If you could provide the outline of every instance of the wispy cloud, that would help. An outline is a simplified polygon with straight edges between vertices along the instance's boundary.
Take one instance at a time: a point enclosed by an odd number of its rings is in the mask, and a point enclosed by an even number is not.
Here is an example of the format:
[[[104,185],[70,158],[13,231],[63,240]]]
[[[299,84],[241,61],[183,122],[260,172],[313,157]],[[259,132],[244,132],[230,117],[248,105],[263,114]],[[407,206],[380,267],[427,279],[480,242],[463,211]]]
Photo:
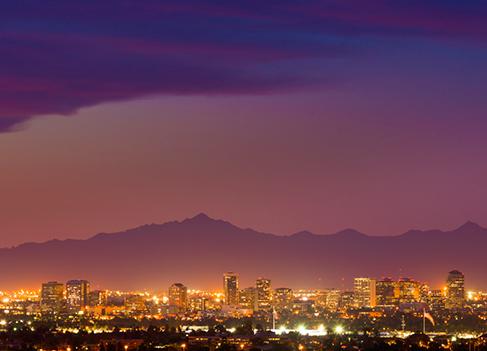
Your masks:
[[[7,1],[0,4],[0,130],[6,130],[17,123],[41,114],[70,114],[80,108],[110,101],[123,100],[158,94],[233,94],[264,93],[329,83],[327,74],[313,74],[302,67],[310,60],[322,60],[325,67],[327,59],[348,55],[355,50],[357,38],[366,41],[368,36],[400,36],[459,37],[473,40],[484,39],[487,33],[486,17],[487,5],[480,1],[435,0],[426,2],[417,0],[374,1],[344,0],[312,1],[299,4],[293,1],[114,1]]]

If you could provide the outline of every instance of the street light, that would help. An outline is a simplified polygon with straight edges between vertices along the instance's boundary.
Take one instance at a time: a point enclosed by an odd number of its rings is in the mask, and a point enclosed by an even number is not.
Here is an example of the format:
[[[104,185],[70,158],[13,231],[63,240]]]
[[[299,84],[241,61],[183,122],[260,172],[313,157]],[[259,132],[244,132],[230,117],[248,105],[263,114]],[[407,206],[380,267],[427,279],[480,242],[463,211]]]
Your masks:
[[[185,350],[187,345],[184,343],[182,344],[181,345],[181,349],[184,351]]]
[[[335,333],[338,334],[343,334],[344,332],[344,327],[340,325],[337,325],[335,328]]]

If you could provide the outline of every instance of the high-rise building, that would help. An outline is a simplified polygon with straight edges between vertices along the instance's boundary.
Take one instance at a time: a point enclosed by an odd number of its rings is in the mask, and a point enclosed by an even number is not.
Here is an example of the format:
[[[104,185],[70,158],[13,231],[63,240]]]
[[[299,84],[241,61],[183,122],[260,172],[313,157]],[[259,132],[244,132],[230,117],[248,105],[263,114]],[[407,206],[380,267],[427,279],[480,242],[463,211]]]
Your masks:
[[[170,307],[175,307],[176,312],[182,312],[186,311],[188,303],[187,291],[187,287],[180,283],[176,283],[172,285],[171,285],[169,289],[169,303]]]
[[[425,283],[421,283],[419,287],[419,302],[426,303],[428,303],[428,299],[431,291],[430,287]]]
[[[88,296],[89,306],[95,307],[96,306],[106,306],[107,304],[107,292],[103,290],[94,290],[96,291],[91,291]]]
[[[253,311],[257,309],[257,295],[256,288],[254,287],[249,287],[240,291],[239,296],[239,303],[240,307],[245,308],[243,309],[253,310]]]
[[[409,303],[418,302],[420,297],[420,287],[422,285],[418,282],[408,278],[401,278],[397,283],[397,297],[399,303]]]
[[[359,308],[366,307],[372,307],[376,306],[376,283],[375,279],[367,278],[354,278],[354,292],[355,306]]]
[[[271,280],[264,278],[258,278],[256,281],[257,306],[257,310],[264,311],[272,309],[272,299]]]
[[[445,307],[448,309],[458,309],[463,307],[465,303],[465,296],[464,275],[457,270],[452,270],[448,275],[446,285],[446,298]]]
[[[396,282],[388,277],[383,279],[376,282],[376,301],[377,305],[384,306],[394,305],[397,301],[396,296]]]
[[[60,311],[63,305],[64,297],[64,284],[54,281],[42,284],[41,293],[41,308],[43,312],[55,313]]]
[[[76,312],[81,310],[87,306],[89,302],[88,298],[89,294],[89,282],[85,280],[71,280],[66,283],[66,298],[67,306],[70,311],[76,311]]]
[[[275,307],[278,311],[291,309],[294,296],[293,293],[292,289],[288,288],[276,288],[274,291],[273,302]]]
[[[354,292],[352,291],[343,291],[340,293],[339,308],[341,310],[347,310],[353,307],[354,307],[355,303]]]
[[[126,311],[131,314],[135,314],[138,315],[147,313],[148,310],[145,301],[145,297],[144,295],[136,294],[130,294],[125,296],[124,306]]]
[[[436,311],[441,310],[445,308],[445,295],[443,290],[431,290],[428,296],[427,301],[428,304],[430,308],[434,311]]]
[[[239,299],[238,294],[239,292],[238,275],[232,272],[226,272],[223,277],[223,283],[225,303],[227,305],[234,306],[238,305]]]
[[[341,291],[337,289],[331,289],[327,291],[326,300],[326,309],[330,310],[331,311],[336,311],[339,307],[341,296]]]
[[[206,311],[207,309],[207,304],[208,300],[206,297],[202,296],[193,296],[189,298],[188,303],[188,309],[192,312],[199,312]]]

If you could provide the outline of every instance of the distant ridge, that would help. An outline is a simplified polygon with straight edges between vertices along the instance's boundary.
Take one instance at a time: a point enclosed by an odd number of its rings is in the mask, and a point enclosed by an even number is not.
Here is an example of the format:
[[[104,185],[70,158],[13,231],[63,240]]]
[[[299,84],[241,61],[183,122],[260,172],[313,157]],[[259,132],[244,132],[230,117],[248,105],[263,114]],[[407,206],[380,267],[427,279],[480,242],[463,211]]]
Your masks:
[[[281,286],[318,288],[350,286],[353,276],[408,276],[431,283],[434,287],[441,285],[449,271],[457,269],[466,273],[467,287],[487,288],[484,269],[487,265],[487,257],[484,253],[487,242],[487,229],[469,221],[451,231],[430,230],[426,231],[412,230],[397,236],[369,236],[353,229],[349,229],[325,235],[303,231],[287,236],[258,232],[251,229],[243,229],[223,220],[217,220],[201,213],[188,219],[160,224],[149,224],[116,233],[101,233],[85,240],[53,240],[42,243],[27,243],[11,248],[0,249],[0,290],[16,288],[37,287],[40,282],[48,280],[88,279],[100,287],[126,289],[166,289],[173,281],[182,281],[190,286],[200,288],[220,288],[221,274],[226,271],[235,271],[240,274],[243,285],[250,284],[258,276],[265,275]]]

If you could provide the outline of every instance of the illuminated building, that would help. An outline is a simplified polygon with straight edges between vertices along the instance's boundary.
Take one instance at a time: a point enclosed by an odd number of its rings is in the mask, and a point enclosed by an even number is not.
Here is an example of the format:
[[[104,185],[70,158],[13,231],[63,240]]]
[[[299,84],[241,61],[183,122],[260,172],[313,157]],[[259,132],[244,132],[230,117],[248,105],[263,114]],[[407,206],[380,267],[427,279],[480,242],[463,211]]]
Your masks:
[[[193,296],[189,298],[188,309],[192,312],[202,312],[207,310],[207,303],[208,299],[202,296]]]
[[[446,286],[446,309],[458,309],[463,307],[465,303],[465,297],[464,276],[462,273],[456,270],[452,270],[454,271],[449,272],[447,279]]]
[[[239,291],[238,285],[238,275],[232,272],[224,273],[223,279],[223,283],[225,303],[227,305],[233,306],[237,306],[239,301],[238,295]]]
[[[71,280],[66,283],[66,300],[68,309],[72,311],[76,311],[76,312],[81,310],[88,305],[89,282],[85,280]]]
[[[376,280],[369,278],[354,278],[354,292],[355,306],[359,308],[366,307],[374,307],[376,304]]]
[[[430,287],[426,284],[422,283],[419,287],[419,301],[423,303],[427,303],[430,292]]]
[[[97,290],[89,292],[88,298],[89,306],[95,307],[96,306],[105,306],[107,303],[107,292],[102,290]]]
[[[188,302],[187,291],[187,287],[180,283],[176,283],[171,285],[169,289],[169,306],[173,308],[175,312],[182,312],[186,311]]]
[[[341,310],[345,310],[349,309],[355,305],[354,291],[342,291],[340,295],[340,300],[339,307]]]
[[[336,311],[339,307],[341,295],[341,291],[337,289],[331,289],[327,291],[326,298],[326,306],[325,304],[326,309],[330,310],[331,311]]]
[[[397,301],[396,296],[396,282],[389,278],[385,278],[376,282],[376,301],[377,305],[384,306],[394,305]]]
[[[431,309],[435,311],[441,310],[445,308],[445,295],[443,290],[431,290],[428,296],[427,301],[428,304]]]
[[[309,298],[304,297],[302,298],[293,300],[292,309],[293,314],[302,315],[311,315],[314,311],[314,304],[315,304],[314,300],[310,300]]]
[[[252,310],[256,310],[257,308],[257,292],[255,287],[250,287],[244,289],[240,291],[239,298],[239,304],[241,308]]]
[[[54,281],[42,284],[41,293],[41,308],[43,312],[48,312],[52,313],[59,312],[63,306],[64,298],[64,284]]]
[[[262,311],[270,310],[272,306],[272,300],[271,279],[259,278],[256,281],[257,306],[257,310]]]
[[[126,312],[127,312],[131,314],[142,314],[147,312],[148,310],[145,297],[142,295],[134,294],[130,294],[125,297],[125,302],[124,304]]]
[[[293,299],[293,293],[292,289],[288,288],[278,288],[274,290],[274,294],[273,301],[274,305],[277,310],[283,310],[290,309]]]
[[[397,283],[397,298],[399,303],[411,303],[419,301],[420,293],[420,283],[416,281],[412,280],[408,278],[402,278]]]

